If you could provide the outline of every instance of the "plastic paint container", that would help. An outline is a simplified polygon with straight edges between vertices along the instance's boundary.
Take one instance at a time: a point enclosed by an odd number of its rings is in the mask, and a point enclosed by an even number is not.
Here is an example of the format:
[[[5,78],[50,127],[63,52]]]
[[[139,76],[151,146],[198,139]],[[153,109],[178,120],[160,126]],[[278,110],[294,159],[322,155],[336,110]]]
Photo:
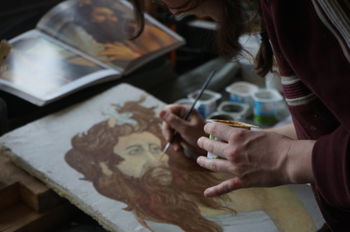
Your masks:
[[[231,120],[234,120],[238,121],[246,118],[247,114],[248,114],[249,106],[247,103],[238,103],[227,101],[225,101],[221,103],[218,108],[218,112],[224,113],[232,116],[233,119]]]
[[[242,82],[236,82],[228,86],[227,86],[225,90],[230,94],[230,101],[234,102],[243,103],[247,103],[252,105],[252,95],[259,89],[258,86],[255,85],[248,82],[240,81]]]
[[[184,105],[189,106],[191,106],[193,102],[193,100],[187,98],[184,98],[180,99],[174,102],[176,104]]]
[[[211,152],[207,152],[207,158],[214,159],[216,159],[220,158],[220,157],[216,155]],[[221,141],[221,142],[224,141],[219,138],[212,135],[209,135],[209,138],[210,140]]]
[[[254,108],[254,121],[262,125],[272,125],[278,121],[278,109],[279,109],[283,99],[279,92],[277,90],[271,89],[261,89],[259,90],[253,94]]]
[[[207,122],[213,122],[222,123],[229,126],[234,127],[246,129],[250,130],[252,128],[257,128],[257,126],[241,122],[234,121],[228,120],[223,120],[209,119],[211,120],[207,120]],[[207,157],[212,159],[216,159],[220,158],[220,157],[210,152],[208,152],[207,155]],[[217,141],[225,142],[225,141],[215,136],[211,135],[209,135],[209,139]]]
[[[222,112],[215,112],[211,114],[210,114],[207,119],[210,120],[210,119],[217,120],[231,120],[231,121],[235,120],[233,116],[229,114]]]
[[[203,118],[205,118],[207,117],[216,110],[217,105],[217,101],[223,96],[220,94],[209,90],[205,90],[202,95],[201,97],[196,104],[195,107]],[[188,95],[188,98],[193,101],[195,100],[198,95],[200,91],[201,90],[198,90]]]

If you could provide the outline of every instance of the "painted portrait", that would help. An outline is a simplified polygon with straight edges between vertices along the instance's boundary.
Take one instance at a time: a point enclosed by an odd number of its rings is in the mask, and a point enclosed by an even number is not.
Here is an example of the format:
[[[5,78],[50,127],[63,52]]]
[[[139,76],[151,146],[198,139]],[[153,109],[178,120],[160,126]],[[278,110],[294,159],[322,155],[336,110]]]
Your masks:
[[[203,192],[206,188],[220,183],[224,176],[217,175],[201,168],[193,160],[188,158],[183,154],[170,149],[167,155],[161,151],[165,144],[160,127],[161,122],[152,107],[149,108],[142,106],[143,98],[138,101],[129,101],[122,105],[114,106],[118,114],[130,113],[129,123],[120,123],[117,118],[111,117],[94,125],[85,132],[75,135],[71,141],[72,148],[65,155],[66,162],[73,168],[84,175],[81,180],[91,182],[99,193],[109,198],[126,204],[125,211],[132,212],[140,224],[151,231],[186,231],[190,232],[203,231],[215,232],[236,230],[241,231],[247,231],[259,228],[263,231],[293,231],[287,228],[294,226],[286,224],[287,220],[292,222],[296,220],[307,225],[307,231],[314,229],[313,224],[296,198],[287,189],[277,190],[291,201],[287,205],[295,205],[290,208],[277,209],[281,204],[281,197],[273,190],[254,189],[238,191],[233,194],[224,195],[217,198],[205,198]],[[301,214],[293,219],[286,217],[287,211]]]
[[[222,231],[219,225],[203,217],[200,211],[200,207],[220,211],[224,210],[234,214],[234,210],[227,207],[224,201],[229,199],[225,197],[217,199],[207,199],[202,195],[203,190],[213,184],[218,183],[218,179],[214,177],[181,154],[177,153],[168,154],[162,153],[162,147],[166,144],[160,129],[160,122],[152,108],[146,108],[139,104],[144,100],[134,102],[128,102],[118,109],[118,113],[132,112],[131,118],[135,123],[119,125],[116,118],[110,118],[93,126],[85,133],[77,135],[72,138],[72,149],[66,153],[65,159],[69,165],[84,175],[84,180],[92,182],[97,191],[101,194],[118,201],[124,202],[127,206],[124,210],[131,211],[142,225],[152,230],[146,221],[151,221],[176,225],[184,231],[206,231],[215,232]]]

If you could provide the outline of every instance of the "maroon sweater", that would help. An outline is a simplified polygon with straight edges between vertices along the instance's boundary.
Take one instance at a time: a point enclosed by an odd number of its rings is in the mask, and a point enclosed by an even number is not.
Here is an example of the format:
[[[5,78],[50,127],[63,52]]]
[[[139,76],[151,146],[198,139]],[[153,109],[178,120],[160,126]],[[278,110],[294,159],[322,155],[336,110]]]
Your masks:
[[[317,140],[313,150],[312,159],[313,172],[315,177],[314,192],[320,208],[329,227],[334,231],[350,231],[350,119],[350,58],[349,54],[350,36],[350,10],[348,0],[331,1],[327,0],[260,0],[263,21],[270,39],[282,78],[286,100],[288,104],[299,139],[312,139]]]

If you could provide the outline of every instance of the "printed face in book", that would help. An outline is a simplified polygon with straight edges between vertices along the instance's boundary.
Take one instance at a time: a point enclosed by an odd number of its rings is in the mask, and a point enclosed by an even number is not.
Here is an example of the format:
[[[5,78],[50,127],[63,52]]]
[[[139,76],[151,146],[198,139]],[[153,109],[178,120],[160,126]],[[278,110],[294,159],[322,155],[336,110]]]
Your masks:
[[[118,18],[116,16],[113,11],[105,7],[97,7],[93,9],[91,14],[92,20],[99,23],[108,22],[114,23],[118,22]]]
[[[74,17],[74,23],[80,26],[98,42],[103,43],[109,43],[122,40],[126,38],[126,32],[123,31],[124,24],[125,22],[120,18],[118,16],[124,17],[124,12],[112,6],[107,6],[107,1],[102,1],[86,2],[82,1],[78,6],[81,13],[81,17]]]
[[[168,155],[164,154],[161,149],[161,141],[156,136],[149,132],[144,132],[140,133],[134,133],[130,135],[119,137],[119,142],[114,148],[114,152],[120,156],[123,160],[116,167],[124,174],[130,176],[139,178],[148,170],[155,167],[168,167]]]

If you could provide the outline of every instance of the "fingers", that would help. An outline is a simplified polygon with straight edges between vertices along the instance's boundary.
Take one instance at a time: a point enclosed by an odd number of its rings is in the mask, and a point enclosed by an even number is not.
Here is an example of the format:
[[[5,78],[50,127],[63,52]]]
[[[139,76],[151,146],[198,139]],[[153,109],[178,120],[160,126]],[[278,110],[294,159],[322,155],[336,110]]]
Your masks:
[[[167,105],[164,110],[162,110],[161,114],[168,113],[170,113],[178,116],[181,117],[186,114],[186,113],[189,109],[191,107],[177,104],[170,104],[172,105]]]
[[[182,119],[182,117],[185,113],[187,109],[187,107],[186,106],[178,105],[168,105],[164,110],[160,112],[160,117],[164,122],[162,126],[163,134],[169,142],[172,138],[173,130],[177,131],[181,134],[185,133],[188,126],[188,122]]]
[[[187,122],[177,116],[173,114],[167,114],[162,118],[164,121],[162,127],[163,134],[165,138],[169,141],[171,141],[174,139],[173,136],[174,130],[178,132],[180,134],[186,134],[187,131],[186,130],[188,126],[187,127]]]
[[[283,179],[273,173],[267,173],[263,171],[255,172],[240,177],[236,176],[217,185],[209,188],[204,191],[204,195],[207,197],[213,197],[221,195],[235,190],[243,188],[256,187],[273,187],[281,185],[287,183]]]
[[[168,142],[171,141],[172,137],[172,129],[168,123],[164,122],[162,124],[161,130],[162,128],[162,133],[164,137]]]
[[[230,126],[220,123],[210,122],[212,123],[207,123],[204,128],[204,131],[208,134],[212,135],[221,139],[225,141],[229,141],[234,140],[238,138],[245,132],[247,132],[247,130],[246,129],[230,127]]]
[[[204,191],[204,195],[207,197],[214,197],[219,196],[226,193],[230,192],[234,190],[242,188],[242,183],[238,177],[234,177],[219,184],[215,186],[209,188]]]
[[[164,110],[160,112],[160,118],[165,121],[163,121],[162,126],[162,133],[165,139],[169,142],[171,141],[171,145],[175,151],[179,151],[183,150],[179,142],[173,138],[174,129],[178,131],[178,129],[176,125],[186,122],[180,118],[176,115],[181,115],[186,111],[186,107],[185,107],[178,105],[168,105]]]
[[[206,137],[202,137],[198,139],[197,144],[202,149],[212,153],[225,159],[232,160],[232,157],[234,154],[235,153],[233,145],[230,145],[226,143],[214,140],[212,140]]]
[[[200,166],[215,172],[219,172],[234,173],[235,170],[232,169],[234,169],[232,164],[226,160],[222,159],[212,159],[202,156],[201,156],[197,158],[197,162]]]

